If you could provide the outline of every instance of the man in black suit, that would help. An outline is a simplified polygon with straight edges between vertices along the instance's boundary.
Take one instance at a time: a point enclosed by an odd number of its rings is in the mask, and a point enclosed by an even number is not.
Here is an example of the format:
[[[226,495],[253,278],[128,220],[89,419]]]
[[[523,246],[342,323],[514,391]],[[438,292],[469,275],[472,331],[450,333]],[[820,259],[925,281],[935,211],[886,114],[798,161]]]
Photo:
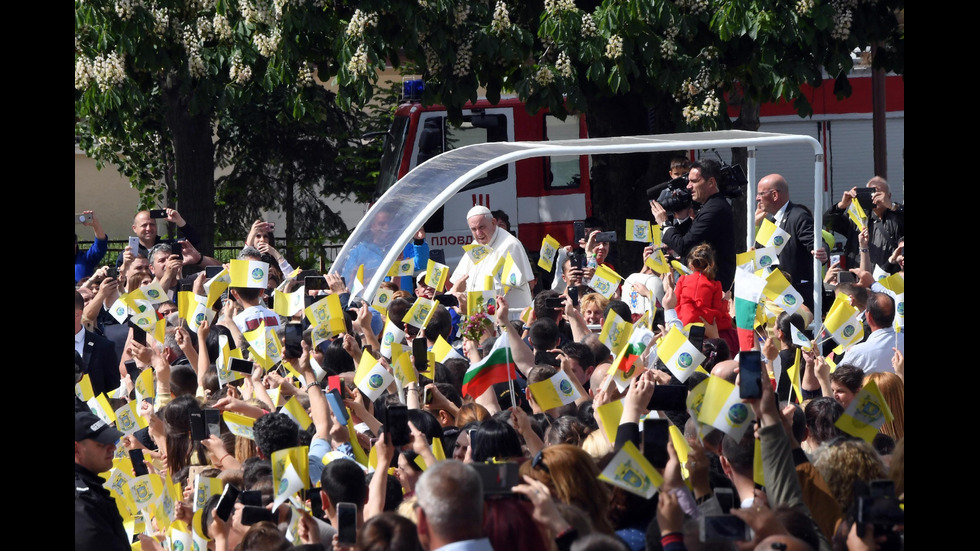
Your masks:
[[[707,243],[714,248],[717,271],[717,279],[721,284],[724,291],[730,290],[734,280],[736,261],[733,211],[724,196],[720,194],[719,183],[721,176],[721,166],[717,161],[707,159],[692,164],[688,175],[689,181],[687,188],[692,194],[692,200],[703,205],[686,232],[680,231],[672,227],[666,228],[662,235],[662,242],[686,259],[688,252],[701,243]],[[661,204],[651,200],[651,213],[662,227],[668,218],[668,214]]]
[[[82,358],[83,371],[89,375],[93,392],[96,396],[103,392],[108,392],[119,387],[120,382],[119,359],[111,342],[103,337],[97,334],[84,329],[81,323],[84,300],[76,290],[75,297],[75,349]]]
[[[827,251],[822,248],[814,250],[814,236],[813,215],[806,206],[795,204],[789,201],[789,186],[780,174],[770,174],[759,181],[757,192],[756,226],[767,218],[789,234],[789,239],[778,254],[780,269],[791,274],[793,287],[802,295],[804,303],[812,312],[814,305],[813,261],[815,257],[823,263],[827,260]]]

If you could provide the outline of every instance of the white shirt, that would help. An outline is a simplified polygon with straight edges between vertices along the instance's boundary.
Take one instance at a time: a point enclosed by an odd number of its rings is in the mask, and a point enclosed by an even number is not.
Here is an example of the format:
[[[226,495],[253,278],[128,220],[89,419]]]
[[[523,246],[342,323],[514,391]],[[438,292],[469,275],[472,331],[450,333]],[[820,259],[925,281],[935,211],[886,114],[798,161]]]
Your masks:
[[[894,354],[893,347],[897,347],[904,355],[904,333],[898,333],[896,342],[896,333],[893,327],[873,331],[865,342],[854,345],[845,353],[842,363],[853,365],[863,370],[866,375],[877,372],[894,372],[891,360]]]
[[[75,351],[80,355],[78,356],[83,356],[84,344],[84,338],[85,330],[84,325],[75,335]]]
[[[785,216],[787,208],[789,201],[787,201],[773,216],[775,225],[778,227],[782,220]]]
[[[520,310],[532,305],[532,298],[528,281],[534,278],[533,272],[523,246],[518,239],[509,233],[495,227],[495,233],[487,244],[493,251],[479,263],[474,265],[469,255],[464,254],[449,280],[454,283],[458,281],[465,275],[469,276],[465,286],[467,292],[483,289],[485,276],[492,275],[494,268],[499,260],[506,257],[509,251],[523,277],[524,281],[519,287],[508,288],[506,299],[511,312],[515,317],[520,315]]]

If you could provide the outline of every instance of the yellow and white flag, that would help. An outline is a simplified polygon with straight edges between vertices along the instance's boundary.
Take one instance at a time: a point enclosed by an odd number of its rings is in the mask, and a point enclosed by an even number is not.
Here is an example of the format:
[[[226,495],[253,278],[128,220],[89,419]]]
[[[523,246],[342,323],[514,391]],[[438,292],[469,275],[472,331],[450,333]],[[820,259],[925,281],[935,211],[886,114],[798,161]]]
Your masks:
[[[657,491],[664,481],[662,477],[632,442],[627,442],[613,457],[606,467],[599,475],[599,479],[649,500]]]
[[[795,356],[794,363],[787,368],[787,374],[797,398],[797,403],[803,403],[803,400],[801,384],[802,364],[801,359],[801,350],[797,349],[795,352]]]
[[[431,350],[433,353],[437,362],[442,363],[449,359],[465,359],[452,347],[450,343],[445,340],[440,334],[436,340]]]
[[[508,252],[505,258],[502,268],[500,280],[503,285],[511,287],[517,287],[524,284],[526,281],[524,275],[514,260],[510,252]]]
[[[795,326],[791,324],[791,339],[793,344],[799,346],[804,350],[809,351],[811,350],[811,343],[807,336],[799,329]]]
[[[778,227],[775,223],[765,218],[760,227],[756,237],[756,242],[766,247],[770,247],[774,249],[778,255],[789,241],[791,238],[790,234],[783,229]]]
[[[410,258],[396,261],[389,271],[388,276],[395,277],[412,276],[414,272],[414,259]]]
[[[127,303],[120,298],[117,298],[111,306],[108,311],[113,318],[120,324],[124,324],[126,321],[130,313],[130,309]]]
[[[204,288],[207,295],[206,305],[210,309],[230,285],[231,281],[230,271],[224,268],[221,272],[204,283]]]
[[[280,412],[288,417],[298,425],[299,429],[305,431],[313,422],[313,420],[299,401],[296,396],[292,396],[284,405],[281,409]]]
[[[186,525],[183,521],[175,520],[170,524],[168,532],[168,541],[170,546],[165,549],[168,551],[181,551],[194,549],[192,529]]]
[[[857,227],[859,232],[864,230],[867,226],[867,217],[858,200],[852,200],[847,210],[848,217]]]
[[[849,303],[848,296],[839,292],[824,321],[824,325],[829,334],[845,349],[862,340],[864,334],[863,324],[859,318],[859,311]]]
[[[136,393],[137,402],[155,398],[154,373],[152,369],[144,369],[137,377],[135,381],[133,381]]]
[[[306,317],[312,326],[324,325],[332,335],[340,334],[346,331],[346,325],[343,311],[340,300],[339,295],[331,294],[309,306],[304,311]]]
[[[248,343],[255,361],[261,365],[265,370],[272,368],[276,363],[282,360],[282,344],[274,328],[267,328],[263,322],[256,329],[243,333],[244,338]]]
[[[132,314],[131,322],[151,335],[155,334],[155,326],[159,319],[158,315],[148,301],[142,300],[137,300],[134,307],[129,310]]]
[[[418,297],[413,305],[406,313],[402,320],[406,324],[414,326],[421,330],[426,327],[435,309],[438,305],[438,301],[434,301],[423,297]]]
[[[774,264],[778,264],[778,256],[775,249],[771,247],[763,247],[765,248],[753,249],[736,255],[736,264],[739,269],[750,272],[754,272],[760,269],[766,268]]]
[[[86,403],[93,413],[108,424],[113,424],[115,421],[114,411],[109,404],[105,394],[103,393],[90,399]]]
[[[273,511],[287,499],[301,490],[310,487],[308,459],[309,448],[305,446],[299,446],[275,451],[270,458],[273,472],[274,490],[275,499],[273,503]]]
[[[143,294],[146,299],[154,305],[165,302],[170,300],[167,293],[159,282],[154,279],[151,283],[141,286],[139,289]]]
[[[274,312],[285,317],[291,317],[303,310],[305,301],[304,299],[306,294],[305,287],[303,285],[295,291],[290,293],[286,293],[278,289],[274,290]]]
[[[895,304],[895,315],[893,324],[893,328],[898,332],[904,332],[904,292],[894,296]]]
[[[147,474],[131,479],[127,484],[130,498],[137,508],[144,511],[149,511],[162,496],[163,486],[163,482],[160,476],[156,474]]]
[[[199,474],[195,477],[193,495],[194,495],[193,510],[195,511],[202,510],[208,499],[213,495],[220,495],[225,484],[218,478],[206,477]]]
[[[395,293],[391,290],[379,288],[376,292],[371,304],[371,306],[383,316],[387,317],[387,310],[393,299],[392,296]]]
[[[254,441],[254,432],[253,427],[256,419],[240,414],[228,411],[223,411],[222,417],[228,427],[229,431],[237,436],[249,439]]]
[[[670,272],[671,267],[664,254],[662,249],[658,248],[653,251],[653,253],[644,260],[644,265],[651,269],[656,273],[661,275]]]
[[[614,271],[605,265],[602,265],[597,267],[592,278],[588,283],[588,286],[609,300],[618,288],[620,282],[623,278]]]
[[[418,381],[417,375],[411,360],[411,354],[403,347],[399,344],[392,344],[392,356],[391,364],[394,377],[401,389],[410,384]]]
[[[633,219],[626,219],[626,232],[625,236],[627,241],[648,243],[652,241],[651,236],[651,226],[650,221]]]
[[[492,288],[488,290],[467,291],[467,316],[472,316],[481,311],[489,313],[490,307],[496,308],[496,291]]]
[[[470,257],[471,261],[474,265],[478,264],[488,257],[493,250],[491,247],[474,242],[470,244],[461,246],[465,253]]]
[[[868,442],[872,441],[883,424],[893,420],[894,416],[880,390],[872,379],[864,386],[854,397],[839,419],[835,422],[835,426],[848,434],[861,438]]]
[[[393,345],[403,343],[406,335],[397,325],[388,319],[384,327],[380,341],[380,354],[387,358],[393,358],[392,349]]]
[[[904,294],[904,277],[901,273],[896,273],[879,280],[879,282],[882,286],[896,294]]]
[[[137,408],[139,401],[129,401],[114,412],[116,420],[116,428],[120,431],[128,435],[132,434],[142,428],[146,428],[148,425],[147,421],[139,414]]]
[[[359,296],[364,287],[363,283],[364,281],[364,265],[360,264],[356,270],[355,275],[350,287],[348,306]]]
[[[703,353],[694,346],[677,326],[672,326],[666,337],[661,341],[656,350],[658,358],[665,364],[674,376],[683,383],[694,373],[696,369],[705,359]]]
[[[754,418],[754,414],[749,406],[742,402],[737,388],[731,383],[720,377],[710,376],[707,381],[702,404],[697,418],[699,422],[707,424],[721,431],[739,441]]]
[[[629,341],[633,328],[632,323],[619,317],[614,311],[610,310],[606,317],[601,331],[599,337],[600,341],[608,348],[614,357],[618,355],[626,346]]]
[[[558,373],[546,380],[531,384],[528,388],[540,408],[545,411],[571,403],[580,398],[581,394],[577,390],[572,382],[564,371],[558,371]]]
[[[763,291],[764,295],[789,314],[795,313],[803,305],[803,297],[789,282],[780,270],[774,269],[765,277],[766,281],[766,285]]]
[[[269,264],[261,261],[232,259],[230,262],[230,287],[237,287],[266,289],[268,281]]]
[[[442,293],[450,270],[448,266],[429,259],[427,264],[425,280],[425,284],[435,289],[436,294]]]
[[[359,365],[355,374],[354,381],[360,391],[367,395],[368,399],[372,401],[376,400],[391,383],[394,379],[393,375],[377,360],[373,358],[370,354],[363,354]]]
[[[547,234],[542,241],[539,258],[537,265],[547,272],[551,272],[560,247],[559,241],[548,234]]]
[[[200,327],[200,324],[204,322],[213,323],[216,313],[213,309],[209,308],[206,303],[208,299],[190,292],[180,292],[178,297],[180,302],[177,306],[185,308],[180,313],[180,317],[186,320],[189,331],[197,333]]]
[[[611,445],[615,443],[618,429],[623,412],[623,399],[619,399],[599,406],[595,410],[596,415],[598,416],[601,423],[602,429],[608,441]]]
[[[91,380],[89,374],[83,374],[82,379],[75,386],[75,394],[81,401],[86,402],[95,396],[91,384]]]

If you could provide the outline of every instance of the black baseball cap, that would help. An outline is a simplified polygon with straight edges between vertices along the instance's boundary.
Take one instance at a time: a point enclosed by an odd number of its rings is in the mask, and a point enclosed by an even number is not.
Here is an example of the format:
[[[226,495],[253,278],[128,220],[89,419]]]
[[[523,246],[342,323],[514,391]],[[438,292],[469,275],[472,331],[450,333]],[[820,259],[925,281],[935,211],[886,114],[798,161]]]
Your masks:
[[[125,434],[116,429],[91,412],[79,412],[75,414],[75,443],[87,439],[92,439],[103,444],[114,444]]]

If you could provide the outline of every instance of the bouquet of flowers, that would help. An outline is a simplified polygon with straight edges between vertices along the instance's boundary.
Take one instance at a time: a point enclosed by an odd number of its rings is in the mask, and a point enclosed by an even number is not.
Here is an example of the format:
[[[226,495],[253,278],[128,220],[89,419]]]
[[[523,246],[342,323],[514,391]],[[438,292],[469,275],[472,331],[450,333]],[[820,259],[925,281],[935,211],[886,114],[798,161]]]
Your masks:
[[[466,317],[461,332],[462,337],[478,344],[483,341],[485,332],[493,333],[493,321],[492,316],[495,310],[495,305],[491,303],[489,305],[480,307],[473,315]]]

